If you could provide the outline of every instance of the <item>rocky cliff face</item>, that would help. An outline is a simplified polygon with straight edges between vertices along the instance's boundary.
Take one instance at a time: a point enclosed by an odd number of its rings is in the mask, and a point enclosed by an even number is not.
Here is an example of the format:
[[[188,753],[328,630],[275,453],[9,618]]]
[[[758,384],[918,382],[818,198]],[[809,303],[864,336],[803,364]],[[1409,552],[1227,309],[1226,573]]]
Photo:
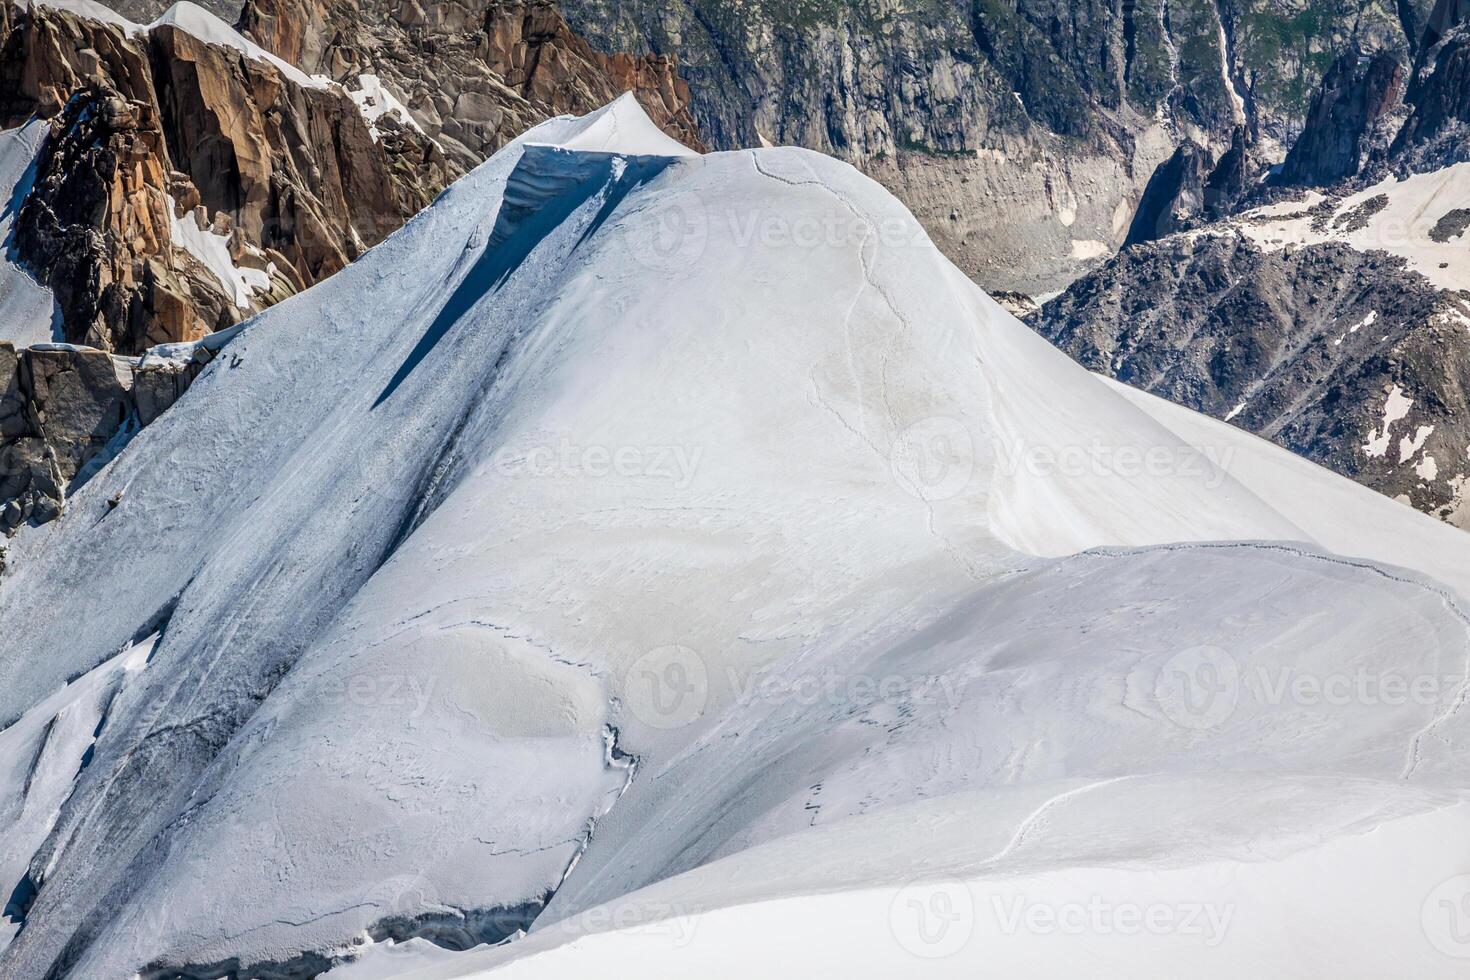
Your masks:
[[[365,4],[355,0],[247,0],[239,18],[242,31],[283,59],[356,88],[364,75],[386,79],[401,96],[421,128],[447,152],[461,170],[470,168],[532,125],[556,114],[589,112],[631,89],[658,126],[689,146],[705,148],[689,110],[690,92],[670,57],[599,53],[572,31],[550,0],[479,0],[475,2]]]
[[[1396,138],[1391,153],[1392,164],[1400,172],[1420,172],[1470,160],[1470,48],[1470,25],[1462,21],[1452,26],[1447,21],[1442,23],[1444,32],[1433,45],[1426,45],[1422,57],[1423,65],[1409,86],[1406,98],[1412,112]],[[1442,7],[1452,8],[1455,4],[1445,3]],[[1470,8],[1463,15],[1470,19]]]
[[[1212,161],[1208,152],[1191,141],[1185,141],[1169,159],[1155,171],[1147,184],[1132,221],[1125,245],[1156,239],[1185,227],[1204,210],[1204,187]]]
[[[1470,5],[1461,0],[1437,0],[1406,66],[1397,56],[1382,52],[1372,56],[1354,50],[1344,54],[1328,72],[1308,114],[1303,131],[1273,182],[1278,185],[1361,187],[1391,173],[1406,175],[1440,169],[1470,159],[1470,32]]]
[[[9,533],[27,521],[45,523],[59,514],[67,491],[81,484],[118,451],[138,428],[153,421],[176,401],[196,375],[215,355],[212,349],[201,345],[182,358],[121,358],[99,350],[61,347],[35,347],[18,350],[7,342],[0,342],[0,533]]]
[[[155,114],[146,102],[129,102],[103,88],[88,87],[68,100],[38,160],[36,182],[20,208],[13,241],[18,258],[52,288],[62,312],[64,339],[109,351],[138,352],[151,345],[195,339],[234,323],[239,315],[232,296],[223,295],[219,281],[198,259],[174,245],[166,154]]]
[[[1288,185],[1327,186],[1359,173],[1373,153],[1382,153],[1392,138],[1396,111],[1404,94],[1406,68],[1395,56],[1382,52],[1370,57],[1352,52],[1342,55],[1323,79],[1323,84],[1310,109],[1302,135],[1292,147],[1274,181]]]
[[[982,0],[973,4],[915,3],[904,0],[841,0],[802,4],[697,0],[671,6],[656,0],[565,0],[563,7],[574,28],[603,49],[675,54],[692,88],[694,117],[713,146],[721,148],[770,142],[806,145],[849,159],[899,195],[953,260],[989,289],[1045,292],[1062,286],[1123,243],[1147,183],[1186,141],[1208,151],[1204,169],[1210,172],[1240,126],[1253,154],[1275,163],[1301,127],[1318,81],[1336,56],[1350,46],[1407,59],[1432,0],[1128,0]]]
[[[138,31],[38,6],[25,10],[7,2],[0,11],[0,126],[15,126],[33,114],[54,122],[37,167],[34,189],[21,205],[14,243],[20,260],[56,292],[66,339],[122,354],[137,354],[152,344],[191,340],[227,325],[336,271],[424,206],[453,173],[436,145],[407,126],[375,133],[346,90],[313,84],[307,77],[166,23]]]

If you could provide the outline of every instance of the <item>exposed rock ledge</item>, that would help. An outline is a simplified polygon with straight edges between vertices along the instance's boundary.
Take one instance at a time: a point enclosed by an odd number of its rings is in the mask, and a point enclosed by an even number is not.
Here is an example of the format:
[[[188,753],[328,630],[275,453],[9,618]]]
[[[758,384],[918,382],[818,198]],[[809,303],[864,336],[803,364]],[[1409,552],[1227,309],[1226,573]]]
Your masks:
[[[121,358],[99,350],[63,345],[41,345],[17,351],[12,344],[0,341],[0,533],[9,534],[26,522],[43,523],[61,514],[67,489],[83,482],[106,462],[139,428],[150,423],[172,405],[216,353],[204,345],[197,345],[189,358]]]

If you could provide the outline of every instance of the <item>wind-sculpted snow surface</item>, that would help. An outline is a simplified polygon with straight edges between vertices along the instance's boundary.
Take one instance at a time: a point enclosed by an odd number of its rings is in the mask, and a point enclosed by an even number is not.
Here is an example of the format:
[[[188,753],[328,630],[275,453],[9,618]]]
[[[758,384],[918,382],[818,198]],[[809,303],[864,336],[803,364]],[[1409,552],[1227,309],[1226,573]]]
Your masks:
[[[1120,972],[1203,976],[1266,963],[1261,975],[1321,975],[1282,953],[1282,921],[1344,976],[1372,976],[1385,961],[1438,977],[1455,965],[1418,926],[1436,882],[1468,870],[1464,794],[1468,567],[1457,533],[1214,422],[1196,425],[1085,373],[1005,313],[946,262],[896,201],[846,165],[800,150],[691,155],[666,140],[625,97],[592,117],[550,121],[491,159],[359,263],[249,323],[185,394],[192,407],[157,421],[74,497],[61,521],[19,534],[0,583],[0,723],[14,742],[48,725],[68,678],[112,692],[70,788],[7,778],[0,810],[31,855],[4,859],[16,936],[0,956],[1,977],[380,976],[421,963],[453,975],[503,967],[530,976],[683,972],[687,945],[596,925],[599,910],[652,902],[658,923],[705,922],[704,972],[749,975],[769,940],[808,973],[837,947],[858,976],[936,968],[973,977],[994,945],[977,940],[937,960],[892,917],[888,892],[917,877],[955,889],[1056,903],[1082,892],[1240,905],[1239,917],[1213,911],[1207,948],[1188,935],[1109,947]],[[1382,957],[1343,957],[1340,940],[1373,912],[1394,916]],[[1428,680],[1410,697],[1338,694],[1337,676]],[[1064,943],[1057,954],[1087,964],[1099,947]],[[443,953],[516,935],[531,935],[480,953]],[[1039,959],[1008,974],[1066,976]]]

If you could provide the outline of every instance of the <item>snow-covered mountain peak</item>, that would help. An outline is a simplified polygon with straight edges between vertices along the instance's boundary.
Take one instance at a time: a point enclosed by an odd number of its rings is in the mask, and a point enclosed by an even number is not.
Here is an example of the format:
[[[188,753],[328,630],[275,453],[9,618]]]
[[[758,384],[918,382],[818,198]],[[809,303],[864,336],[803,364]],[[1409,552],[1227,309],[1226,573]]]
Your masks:
[[[604,107],[580,117],[561,117],[569,123],[565,132],[558,133],[554,140],[534,140],[565,149],[654,156],[688,157],[700,154],[670,137],[654,124],[631,92],[626,92]]]
[[[84,690],[116,690],[66,803],[13,809],[29,875],[24,927],[3,955],[14,976],[42,976],[63,961],[86,977],[310,973],[389,941],[492,942],[654,887],[700,914],[735,898],[765,911],[818,891],[836,895],[830,939],[884,973],[906,949],[844,906],[902,883],[914,865],[883,841],[910,815],[968,847],[924,870],[979,889],[1024,877],[1044,900],[1060,900],[1057,869],[1104,868],[1115,893],[1135,902],[1163,875],[1201,902],[1248,903],[1286,880],[1337,903],[1353,929],[1465,855],[1460,843],[1426,855],[1422,827],[1463,831],[1467,572],[1456,532],[1225,427],[1092,377],[1013,319],[946,261],[895,198],[848,166],[798,149],[676,155],[622,99],[591,120],[556,119],[534,129],[444,193],[432,208],[338,275],[258,316],[225,347],[179,403],[73,497],[62,520],[18,536],[0,585],[0,620],[28,625],[0,635],[0,721],[40,734],[66,680],[108,669]],[[1436,680],[1423,700],[1341,705],[1270,693],[1345,668]],[[1339,844],[1378,824],[1407,869],[1397,890],[1321,874]],[[1264,925],[1219,975],[1245,975],[1281,950]],[[1162,942],[1144,973],[1195,975],[1188,945]],[[146,668],[120,674],[108,663],[147,642]],[[1311,935],[1313,950],[1340,949],[1336,920]],[[1343,957],[1328,964],[1336,976],[1382,964]],[[1155,817],[1147,826],[1119,815],[1141,798]],[[1190,846],[1160,851],[1156,827]],[[1414,975],[1438,976],[1429,948]],[[1026,955],[1074,956],[1032,943]]]

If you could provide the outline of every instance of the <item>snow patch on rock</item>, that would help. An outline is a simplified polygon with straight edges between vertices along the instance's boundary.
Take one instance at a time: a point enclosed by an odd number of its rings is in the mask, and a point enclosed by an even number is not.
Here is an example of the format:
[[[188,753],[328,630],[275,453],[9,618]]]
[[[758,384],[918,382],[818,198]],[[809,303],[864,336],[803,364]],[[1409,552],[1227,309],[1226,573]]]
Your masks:
[[[1366,454],[1375,457],[1382,457],[1387,455],[1392,440],[1391,431],[1395,424],[1407,417],[1413,404],[1413,399],[1408,398],[1398,385],[1394,385],[1385,402],[1381,431],[1375,429],[1362,449]]]
[[[175,243],[197,259],[216,276],[227,293],[233,296],[235,305],[241,309],[249,309],[253,293],[269,290],[271,283],[270,271],[236,265],[230,249],[230,236],[202,225],[203,218],[200,209],[191,210],[179,218],[177,202],[169,195],[168,200],[172,238]]]
[[[380,139],[381,134],[378,128],[378,122],[385,117],[391,118],[421,134],[425,134],[405,104],[393,94],[376,74],[359,74],[358,79],[360,89],[347,91],[349,95],[358,106],[368,124],[374,143]]]
[[[1431,234],[1442,217],[1449,212],[1470,207],[1470,163],[1459,163],[1441,170],[1409,176],[1402,180],[1392,177],[1339,201],[1329,214],[1319,214],[1316,207],[1325,199],[1314,193],[1301,202],[1282,203],[1250,211],[1232,223],[1264,250],[1275,251],[1287,246],[1339,241],[1361,251],[1380,250],[1405,258],[1409,267],[1441,289],[1470,289],[1470,252],[1459,239],[1439,241]]]

